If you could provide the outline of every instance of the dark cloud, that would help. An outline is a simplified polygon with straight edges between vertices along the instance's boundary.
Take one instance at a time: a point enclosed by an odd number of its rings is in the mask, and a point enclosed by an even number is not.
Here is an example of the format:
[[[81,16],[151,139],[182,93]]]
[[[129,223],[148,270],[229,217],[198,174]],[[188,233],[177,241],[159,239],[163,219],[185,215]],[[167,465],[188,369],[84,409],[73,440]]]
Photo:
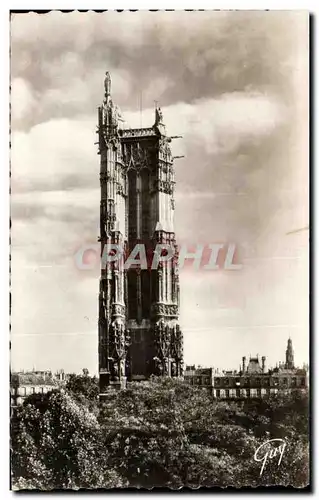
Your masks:
[[[290,99],[293,92],[293,73],[297,71],[295,54],[303,34],[295,22],[299,13],[285,12],[206,12],[124,13],[83,14],[79,13],[66,14],[52,13],[37,20],[36,14],[16,14],[12,22],[12,79],[21,78],[30,84],[32,93],[38,104],[24,126],[56,117],[72,117],[84,112],[90,115],[102,99],[103,71],[109,68],[121,81],[117,88],[114,84],[114,94],[123,108],[136,109],[139,97],[142,91],[145,107],[151,107],[154,99],[159,99],[164,107],[179,102],[192,102],[199,98],[212,98],[228,92],[266,89],[284,99]],[[159,89],[154,88],[155,79],[162,83]]]

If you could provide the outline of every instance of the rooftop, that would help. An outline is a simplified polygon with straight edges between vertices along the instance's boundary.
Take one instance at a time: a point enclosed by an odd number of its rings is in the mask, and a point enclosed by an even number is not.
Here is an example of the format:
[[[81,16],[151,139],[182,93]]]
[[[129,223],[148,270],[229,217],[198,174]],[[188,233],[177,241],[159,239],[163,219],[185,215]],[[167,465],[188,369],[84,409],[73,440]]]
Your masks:
[[[20,386],[33,385],[31,386],[44,385],[49,385],[54,386],[56,385],[54,381],[51,376],[47,375],[43,375],[31,372],[27,373],[11,373],[11,385]]]

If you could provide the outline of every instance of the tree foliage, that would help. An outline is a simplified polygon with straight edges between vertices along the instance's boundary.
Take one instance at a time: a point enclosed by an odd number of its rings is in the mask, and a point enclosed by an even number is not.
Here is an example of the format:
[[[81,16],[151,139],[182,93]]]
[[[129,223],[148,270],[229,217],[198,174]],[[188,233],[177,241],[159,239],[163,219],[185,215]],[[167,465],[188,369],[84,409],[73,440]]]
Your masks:
[[[87,405],[89,408],[93,409],[96,404],[97,399],[99,392],[99,387],[98,380],[96,376],[92,377],[89,375],[89,371],[87,369],[83,369],[82,375],[72,374],[69,377],[66,386],[66,390],[78,401],[82,403]]]
[[[66,392],[55,392],[45,395],[29,397],[12,417],[12,467],[14,484],[19,488],[81,488],[143,487],[166,486],[171,488],[209,486],[231,486],[290,485],[301,487],[307,485],[309,480],[308,423],[308,395],[296,393],[288,395],[272,397],[258,401],[232,402],[215,401],[204,390],[189,386],[179,380],[155,378],[147,382],[131,383],[125,391],[110,391],[98,408],[97,396],[88,380],[89,374],[84,374],[79,378],[70,379]],[[261,464],[254,461],[254,453],[261,444],[272,438],[284,438],[287,445],[281,464],[274,458],[268,461],[261,476]]]
[[[11,438],[12,442],[12,461],[13,483],[16,488],[58,489],[77,488],[119,487],[124,485],[121,478],[113,471],[109,471],[107,451],[101,446],[102,441],[101,429],[95,415],[83,405],[79,404],[67,393],[56,391],[43,395],[30,396],[21,407],[16,410],[12,418]]]

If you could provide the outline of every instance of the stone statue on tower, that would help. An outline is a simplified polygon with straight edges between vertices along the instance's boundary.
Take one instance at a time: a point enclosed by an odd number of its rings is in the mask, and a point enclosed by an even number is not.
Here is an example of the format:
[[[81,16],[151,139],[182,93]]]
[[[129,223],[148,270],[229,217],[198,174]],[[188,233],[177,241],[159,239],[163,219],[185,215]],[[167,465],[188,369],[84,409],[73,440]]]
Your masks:
[[[104,85],[105,93],[105,97],[109,97],[111,94],[111,80],[109,72],[107,71],[105,74]]]

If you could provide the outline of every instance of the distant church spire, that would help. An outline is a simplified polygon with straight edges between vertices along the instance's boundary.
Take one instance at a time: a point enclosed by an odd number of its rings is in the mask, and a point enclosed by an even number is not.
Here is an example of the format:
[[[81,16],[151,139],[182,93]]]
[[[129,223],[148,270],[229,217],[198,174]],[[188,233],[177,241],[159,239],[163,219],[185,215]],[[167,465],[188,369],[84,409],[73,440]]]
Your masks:
[[[286,356],[286,368],[290,369],[294,368],[294,354],[292,345],[292,341],[290,337],[289,338],[287,343]]]

